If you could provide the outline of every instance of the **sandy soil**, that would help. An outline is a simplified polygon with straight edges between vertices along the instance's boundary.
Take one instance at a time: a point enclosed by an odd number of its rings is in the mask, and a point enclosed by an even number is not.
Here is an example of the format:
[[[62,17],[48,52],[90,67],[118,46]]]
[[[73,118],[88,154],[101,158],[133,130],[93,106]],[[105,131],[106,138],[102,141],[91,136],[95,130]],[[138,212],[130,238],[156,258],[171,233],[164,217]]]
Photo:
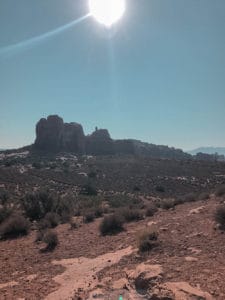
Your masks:
[[[35,237],[35,232],[31,232],[29,236],[14,240],[0,241],[0,299],[73,299],[86,299],[89,291],[95,290],[94,296],[97,297],[96,289],[108,285],[110,294],[118,300],[118,294],[123,290],[126,299],[136,299],[128,296],[128,288],[123,280],[127,278],[127,270],[135,269],[139,264],[147,261],[152,265],[160,265],[163,271],[160,279],[163,284],[181,282],[187,283],[192,287],[208,293],[214,299],[225,300],[225,287],[224,283],[225,271],[225,262],[224,258],[225,248],[225,236],[214,226],[213,215],[219,200],[214,198],[209,200],[183,204],[179,206],[174,210],[160,211],[154,216],[139,222],[126,225],[126,231],[114,236],[101,237],[98,228],[100,220],[96,220],[94,223],[82,225],[79,229],[70,230],[68,225],[60,225],[57,229],[60,243],[55,252],[41,253],[42,244],[34,243]],[[145,227],[152,227],[159,232],[159,245],[148,254],[140,255],[136,252],[136,234]],[[143,299],[140,295],[138,299]],[[118,292],[114,293],[117,288]]]

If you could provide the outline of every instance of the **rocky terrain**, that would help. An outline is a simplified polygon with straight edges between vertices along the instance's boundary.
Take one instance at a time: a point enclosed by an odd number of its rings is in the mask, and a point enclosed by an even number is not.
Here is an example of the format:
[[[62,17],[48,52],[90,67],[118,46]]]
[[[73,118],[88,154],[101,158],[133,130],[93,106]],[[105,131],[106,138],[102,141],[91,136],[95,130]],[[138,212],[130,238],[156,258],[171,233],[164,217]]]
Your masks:
[[[225,288],[223,282],[225,271],[224,255],[225,251],[224,233],[225,229],[225,163],[217,161],[195,160],[178,150],[168,148],[159,146],[152,147],[141,142],[130,140],[119,141],[113,140],[106,129],[98,129],[91,135],[85,136],[81,125],[74,123],[66,124],[58,115],[39,120],[36,129],[37,136],[34,145],[15,150],[0,152],[0,299],[59,299],[63,300],[70,299],[108,299],[193,300],[225,299]],[[169,153],[182,153],[182,157],[168,157]],[[149,147],[158,151],[146,154],[145,150]],[[142,149],[137,153],[130,149]]]
[[[1,261],[0,290],[0,299],[118,299],[121,294],[126,299],[225,299],[225,288],[223,282],[225,271],[224,256],[225,246],[224,235],[217,229],[213,216],[218,203],[223,200],[212,195],[209,200],[182,204],[171,210],[160,210],[152,217],[147,217],[143,220],[131,223],[126,226],[125,230],[117,235],[104,237],[99,234],[98,228],[101,218],[90,224],[81,224],[79,228],[71,230],[68,224],[58,226],[59,244],[54,252],[40,253],[41,244],[34,243],[35,237],[34,230],[26,237],[0,242]],[[140,254],[137,249],[136,236],[144,228],[153,228],[159,232],[159,240],[157,246],[148,253]],[[78,216],[76,221],[81,222]]]

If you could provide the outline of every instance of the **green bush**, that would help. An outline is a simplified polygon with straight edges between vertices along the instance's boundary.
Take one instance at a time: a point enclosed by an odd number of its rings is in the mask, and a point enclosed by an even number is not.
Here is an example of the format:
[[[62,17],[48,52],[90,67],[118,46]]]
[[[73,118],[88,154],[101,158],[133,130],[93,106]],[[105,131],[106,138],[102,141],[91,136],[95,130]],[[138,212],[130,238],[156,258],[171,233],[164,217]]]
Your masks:
[[[116,234],[122,231],[123,229],[123,221],[121,217],[121,216],[114,214],[113,215],[107,216],[105,216],[100,224],[100,226],[99,228],[102,235],[111,235]]]
[[[27,219],[25,219],[22,215],[13,213],[15,214],[10,215],[5,221],[1,223],[0,228],[0,237],[5,239],[6,238],[15,238],[19,236],[27,235],[29,231],[30,225]]]

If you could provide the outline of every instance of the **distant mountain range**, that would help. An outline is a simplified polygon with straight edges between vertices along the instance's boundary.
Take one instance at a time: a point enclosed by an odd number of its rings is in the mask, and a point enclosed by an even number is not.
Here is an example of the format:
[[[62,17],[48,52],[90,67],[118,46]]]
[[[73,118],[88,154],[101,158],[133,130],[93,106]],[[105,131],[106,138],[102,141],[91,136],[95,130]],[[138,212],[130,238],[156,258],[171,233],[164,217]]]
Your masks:
[[[200,153],[213,154],[218,153],[220,155],[225,155],[225,147],[202,147],[189,151],[186,152],[192,155],[197,155],[195,154],[202,152]]]

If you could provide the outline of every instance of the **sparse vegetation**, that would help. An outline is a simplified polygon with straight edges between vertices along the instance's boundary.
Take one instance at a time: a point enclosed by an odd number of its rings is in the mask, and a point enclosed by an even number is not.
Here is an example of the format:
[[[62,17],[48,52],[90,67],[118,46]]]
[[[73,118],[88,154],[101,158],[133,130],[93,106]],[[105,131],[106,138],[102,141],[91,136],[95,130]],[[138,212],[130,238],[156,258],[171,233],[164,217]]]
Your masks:
[[[218,207],[215,214],[215,220],[219,225],[222,230],[225,230],[225,205],[222,205]]]
[[[149,251],[154,247],[156,246],[156,243],[158,239],[158,233],[154,231],[148,230],[144,230],[140,232],[139,233],[137,239],[138,244],[138,248],[140,252],[145,252]]]
[[[127,208],[129,209],[124,208],[119,211],[119,213],[126,222],[129,222],[138,221],[142,219],[143,219],[143,214],[139,211],[141,210],[135,209],[131,209]]]
[[[46,249],[44,250],[48,250],[50,251],[55,249],[59,242],[58,240],[58,236],[56,232],[52,230],[48,229],[43,235],[42,240],[45,244],[46,242]]]
[[[0,206],[0,224],[5,220],[12,214],[13,210],[9,205],[3,204],[5,205]]]
[[[26,219],[21,215],[18,213],[13,213],[6,219],[1,223],[0,228],[0,238],[14,238],[28,234],[30,225],[27,219]]]
[[[221,197],[225,195],[225,185],[223,185],[218,188],[217,189],[215,193],[215,194],[217,197]]]
[[[60,222],[60,216],[57,214],[53,212],[49,212],[45,215],[44,220],[45,221],[50,225],[47,227],[51,228],[55,228]]]
[[[152,203],[153,204],[149,204],[147,207],[146,212],[146,216],[149,217],[153,216],[157,211],[158,209],[156,205]]]
[[[203,192],[199,194],[198,199],[201,200],[206,200],[210,198],[210,194],[207,192]]]
[[[96,189],[96,188],[89,184],[85,184],[87,185],[83,185],[80,192],[81,195],[96,196],[98,193]]]
[[[163,199],[161,202],[161,208],[167,210],[175,207],[175,204],[174,199]]]
[[[93,212],[89,211],[90,212],[86,212],[84,215],[83,220],[84,218],[84,223],[90,223],[94,221],[95,217]]]
[[[32,220],[39,220],[43,218],[47,213],[52,211],[55,204],[55,200],[52,195],[45,191],[40,191],[42,192],[38,192],[31,194],[27,194],[22,201],[22,205],[25,212],[26,216]]]
[[[100,225],[100,228],[99,228],[102,235],[109,235],[116,234],[122,231],[123,229],[123,221],[122,217],[116,214],[112,214],[114,215],[106,216],[105,216]]]

